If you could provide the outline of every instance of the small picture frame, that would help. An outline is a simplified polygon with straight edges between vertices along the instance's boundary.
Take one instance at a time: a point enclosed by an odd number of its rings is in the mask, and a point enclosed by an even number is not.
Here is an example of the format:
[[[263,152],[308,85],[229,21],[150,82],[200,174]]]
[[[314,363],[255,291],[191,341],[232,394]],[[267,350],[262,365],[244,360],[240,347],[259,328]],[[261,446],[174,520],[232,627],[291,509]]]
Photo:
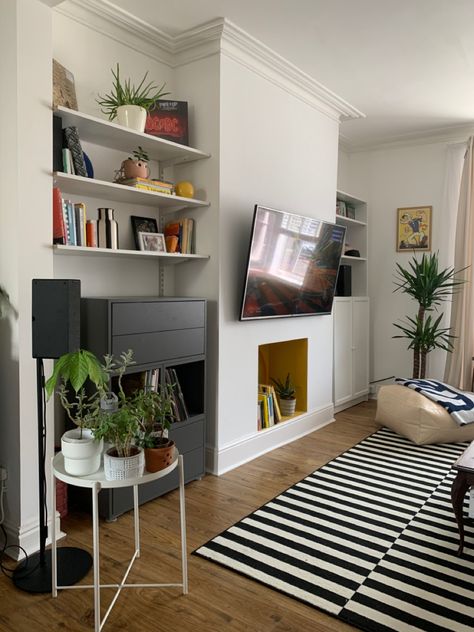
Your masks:
[[[139,231],[138,235],[139,239],[140,250],[145,251],[162,252],[166,252],[165,238],[163,233]]]
[[[139,236],[139,232],[154,233],[158,233],[158,227],[157,220],[154,218],[135,216],[131,216],[131,221],[133,233],[134,234],[135,246],[138,251],[143,249],[140,244]]]
[[[432,206],[420,206],[416,207],[397,208],[397,252],[430,251],[431,245]]]

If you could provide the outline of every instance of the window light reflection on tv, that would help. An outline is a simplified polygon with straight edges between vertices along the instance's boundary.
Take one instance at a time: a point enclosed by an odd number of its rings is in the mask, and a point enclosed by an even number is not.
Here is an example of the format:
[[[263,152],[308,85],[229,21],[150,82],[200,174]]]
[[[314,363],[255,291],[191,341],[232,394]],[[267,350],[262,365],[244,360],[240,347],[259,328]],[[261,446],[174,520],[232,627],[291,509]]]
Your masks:
[[[345,231],[344,227],[326,221],[255,205],[255,208],[240,318],[244,320],[251,319],[327,314],[331,312],[340,260],[344,243]]]

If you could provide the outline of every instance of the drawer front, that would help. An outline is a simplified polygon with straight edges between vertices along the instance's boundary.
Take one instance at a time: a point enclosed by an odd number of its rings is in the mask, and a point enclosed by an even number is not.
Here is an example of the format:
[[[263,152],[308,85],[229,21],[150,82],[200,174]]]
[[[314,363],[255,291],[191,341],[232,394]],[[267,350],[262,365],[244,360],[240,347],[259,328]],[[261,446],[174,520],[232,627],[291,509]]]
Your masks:
[[[180,427],[180,425],[176,424],[170,429],[169,434],[170,439],[174,440],[179,451],[182,454],[186,453],[198,448],[202,448],[204,441],[204,420],[202,420],[197,422]]]
[[[112,353],[117,359],[122,352],[129,350],[133,350],[133,358],[136,364],[156,364],[163,361],[178,358],[204,354],[205,339],[203,327],[196,329],[187,329],[176,331],[158,332],[116,336],[112,337]]]
[[[163,301],[152,302],[114,303],[112,307],[112,336],[129,334],[205,327],[205,301]]]

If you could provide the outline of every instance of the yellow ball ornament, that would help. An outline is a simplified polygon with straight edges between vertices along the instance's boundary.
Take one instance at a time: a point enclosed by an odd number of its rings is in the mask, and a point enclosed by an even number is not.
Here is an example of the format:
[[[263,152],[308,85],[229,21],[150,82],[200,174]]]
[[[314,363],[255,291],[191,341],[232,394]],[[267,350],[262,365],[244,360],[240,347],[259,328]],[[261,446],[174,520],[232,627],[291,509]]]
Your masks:
[[[183,197],[190,198],[194,198],[194,187],[191,182],[187,181],[181,181],[175,184],[175,189],[176,195]]]

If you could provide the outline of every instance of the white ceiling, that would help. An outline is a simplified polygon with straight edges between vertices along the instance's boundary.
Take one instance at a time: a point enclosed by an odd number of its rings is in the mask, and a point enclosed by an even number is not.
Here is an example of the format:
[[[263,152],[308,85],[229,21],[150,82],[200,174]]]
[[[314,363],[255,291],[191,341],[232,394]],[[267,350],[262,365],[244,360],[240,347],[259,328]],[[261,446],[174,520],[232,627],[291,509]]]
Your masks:
[[[453,127],[474,126],[474,0],[112,0],[114,4],[167,33],[172,35],[219,17],[226,17],[366,114],[367,118],[344,122],[341,129],[343,140],[355,148],[431,133]]]

